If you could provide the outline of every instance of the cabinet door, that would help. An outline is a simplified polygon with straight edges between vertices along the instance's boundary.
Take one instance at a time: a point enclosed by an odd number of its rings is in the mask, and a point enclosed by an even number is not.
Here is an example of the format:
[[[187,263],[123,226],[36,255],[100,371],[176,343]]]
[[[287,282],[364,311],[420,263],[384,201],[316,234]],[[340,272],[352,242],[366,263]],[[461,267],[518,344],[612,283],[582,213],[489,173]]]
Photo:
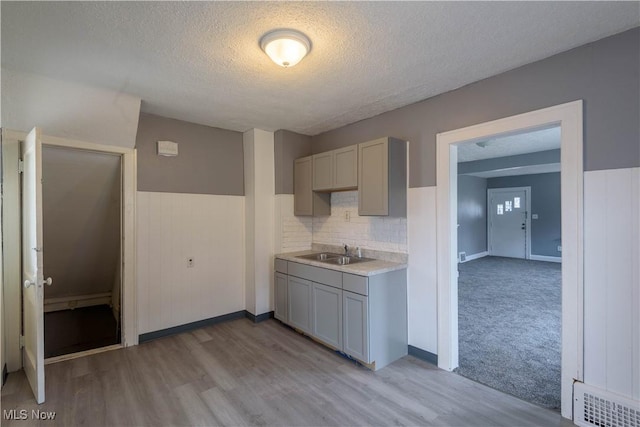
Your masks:
[[[343,351],[349,355],[364,362],[369,363],[369,328],[368,297],[346,291],[343,291]]]
[[[275,275],[275,292],[274,301],[275,305],[274,310],[274,317],[279,320],[283,322],[288,323],[288,305],[287,290],[288,286],[287,281],[287,275],[277,272]]]
[[[313,155],[313,191],[331,190],[333,186],[333,151],[324,153]]]
[[[388,138],[383,138],[377,140],[365,143],[359,144],[358,163],[359,161],[359,177],[358,181],[359,197],[359,215],[379,215],[383,216],[388,215]]]
[[[290,325],[307,333],[311,333],[312,329],[311,324],[311,314],[312,282],[292,276],[288,276],[288,316]]]
[[[306,215],[310,216],[313,215],[313,203],[312,180],[312,157],[310,156],[304,158],[296,159],[294,163],[294,215]]]
[[[337,349],[342,349],[342,290],[340,289],[316,283],[312,283],[312,335],[321,341]]]
[[[333,183],[335,189],[355,189],[358,185],[358,175],[357,171],[358,165],[358,148],[356,144],[345,148],[334,150],[334,178]]]

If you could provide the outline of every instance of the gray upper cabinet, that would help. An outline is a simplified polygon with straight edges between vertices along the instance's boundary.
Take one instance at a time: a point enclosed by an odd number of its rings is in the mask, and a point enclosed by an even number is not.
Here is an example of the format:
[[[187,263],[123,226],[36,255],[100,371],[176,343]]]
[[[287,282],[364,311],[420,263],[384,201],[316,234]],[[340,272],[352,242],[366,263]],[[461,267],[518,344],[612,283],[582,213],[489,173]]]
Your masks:
[[[407,203],[406,195],[407,191],[407,170],[406,166],[407,160],[406,142],[393,138],[386,137],[358,145],[358,164],[359,216],[383,216],[406,217]]]
[[[333,183],[333,188],[341,190],[354,189],[358,188],[358,175],[357,171],[358,165],[358,148],[356,144],[351,146],[339,149],[333,151],[334,161],[333,172],[334,176]]]
[[[331,190],[333,187],[333,171],[334,161],[333,152],[328,152],[324,153],[318,154],[312,156],[313,160],[313,191],[320,191]]]
[[[323,153],[317,154],[313,156],[313,191],[330,191],[353,190],[358,188],[357,161],[358,155],[357,144],[351,146],[342,148]]]
[[[313,157],[310,156],[302,158],[296,159],[294,163],[294,215],[299,216],[314,216],[330,215],[331,211],[330,202],[330,194],[315,193],[312,188],[313,174]]]

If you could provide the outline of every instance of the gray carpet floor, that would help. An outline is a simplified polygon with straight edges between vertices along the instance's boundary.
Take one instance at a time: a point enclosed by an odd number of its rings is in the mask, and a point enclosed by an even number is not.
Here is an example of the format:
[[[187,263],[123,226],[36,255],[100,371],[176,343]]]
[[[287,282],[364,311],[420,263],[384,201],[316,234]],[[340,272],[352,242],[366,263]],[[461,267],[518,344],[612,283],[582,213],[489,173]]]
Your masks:
[[[528,401],[549,408],[560,409],[561,325],[561,264],[555,263],[496,257],[486,257],[459,264],[460,275],[458,280],[459,322],[459,368],[455,371],[466,377]]]

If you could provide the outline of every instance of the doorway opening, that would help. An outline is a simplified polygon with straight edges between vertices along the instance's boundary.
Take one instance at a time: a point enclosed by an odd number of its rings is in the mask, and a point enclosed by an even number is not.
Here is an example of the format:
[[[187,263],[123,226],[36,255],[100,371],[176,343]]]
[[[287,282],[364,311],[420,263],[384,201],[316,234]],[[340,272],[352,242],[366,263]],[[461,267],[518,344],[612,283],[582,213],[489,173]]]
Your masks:
[[[541,129],[518,132],[496,138],[457,145],[458,157],[457,205],[458,223],[456,236],[459,256],[458,299],[458,330],[459,364],[456,373],[538,405],[559,410],[561,397],[561,260],[560,127],[556,125]]]
[[[77,150],[84,153],[99,153],[116,156],[120,163],[120,230],[116,232],[120,249],[117,275],[120,279],[120,286],[114,289],[121,294],[118,298],[112,294],[113,302],[120,305],[120,314],[113,317],[120,320],[120,344],[47,359],[49,363],[126,346],[137,345],[138,339],[136,312],[135,265],[135,191],[136,157],[135,149],[112,145],[104,145],[43,135],[37,126],[28,133],[2,128],[2,160],[3,200],[12,202],[3,204],[2,215],[3,241],[3,299],[6,307],[12,308],[4,313],[7,325],[6,342],[7,368],[10,373],[23,368],[37,403],[45,402],[44,300],[45,288],[59,284],[55,277],[43,274],[46,248],[43,236],[43,215],[42,204],[43,194],[42,157],[43,145]],[[74,261],[66,267],[72,270],[79,263]],[[79,177],[77,184],[82,186],[84,177]]]
[[[52,284],[44,288],[44,357],[48,359],[109,346],[121,343],[121,327],[122,251],[121,243],[122,217],[122,160],[119,154],[99,152],[42,144],[42,175],[43,247],[47,249],[43,267],[45,276],[54,278]]]
[[[560,126],[561,164],[561,232],[562,248],[561,289],[561,416],[573,419],[572,397],[574,382],[583,380],[584,339],[583,334],[584,307],[582,303],[584,291],[583,275],[583,107],[582,100],[563,104],[438,134],[436,146],[437,160],[437,205],[436,209],[437,229],[437,289],[438,367],[452,372],[459,364],[458,331],[458,267],[457,216],[458,146],[462,143],[479,142],[498,137],[556,126]]]

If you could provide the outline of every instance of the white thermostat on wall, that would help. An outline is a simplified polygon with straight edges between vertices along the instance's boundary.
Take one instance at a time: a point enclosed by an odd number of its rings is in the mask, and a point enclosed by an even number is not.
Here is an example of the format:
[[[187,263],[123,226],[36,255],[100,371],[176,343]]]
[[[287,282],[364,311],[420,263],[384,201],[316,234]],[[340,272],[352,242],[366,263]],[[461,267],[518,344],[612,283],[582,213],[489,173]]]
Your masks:
[[[178,143],[171,141],[157,141],[157,145],[158,155],[167,156],[178,156]]]

